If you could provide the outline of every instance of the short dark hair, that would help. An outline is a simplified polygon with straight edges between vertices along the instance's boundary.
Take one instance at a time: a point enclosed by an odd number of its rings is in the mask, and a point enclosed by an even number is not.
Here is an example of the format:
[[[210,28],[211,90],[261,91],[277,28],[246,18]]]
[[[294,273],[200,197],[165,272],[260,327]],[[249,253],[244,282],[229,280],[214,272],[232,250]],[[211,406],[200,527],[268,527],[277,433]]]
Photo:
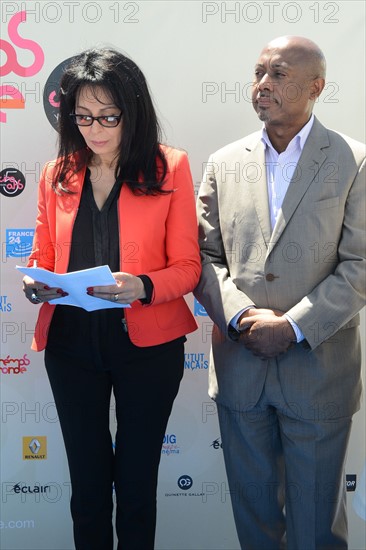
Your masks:
[[[70,170],[74,173],[82,169],[90,161],[91,154],[87,148],[83,137],[69,115],[74,112],[76,99],[81,88],[86,86],[92,89],[101,88],[109,95],[122,114],[123,128],[118,159],[116,165],[116,176],[128,185],[135,194],[156,194],[165,193],[162,187],[167,171],[167,163],[160,145],[161,131],[145,77],[137,65],[130,59],[115,49],[107,48],[93,48],[75,56],[61,78],[60,87],[59,136],[58,166],[53,184],[54,190],[68,192],[66,175]]]

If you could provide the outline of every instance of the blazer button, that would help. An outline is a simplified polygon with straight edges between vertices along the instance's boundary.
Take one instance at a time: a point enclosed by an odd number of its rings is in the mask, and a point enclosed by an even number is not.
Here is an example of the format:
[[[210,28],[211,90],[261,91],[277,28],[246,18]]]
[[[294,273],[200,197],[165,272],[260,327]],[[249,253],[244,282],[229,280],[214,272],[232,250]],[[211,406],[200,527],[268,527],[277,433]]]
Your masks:
[[[265,277],[265,279],[269,282],[275,281],[274,280],[275,278],[279,278],[280,277],[276,276],[272,273],[268,273]]]

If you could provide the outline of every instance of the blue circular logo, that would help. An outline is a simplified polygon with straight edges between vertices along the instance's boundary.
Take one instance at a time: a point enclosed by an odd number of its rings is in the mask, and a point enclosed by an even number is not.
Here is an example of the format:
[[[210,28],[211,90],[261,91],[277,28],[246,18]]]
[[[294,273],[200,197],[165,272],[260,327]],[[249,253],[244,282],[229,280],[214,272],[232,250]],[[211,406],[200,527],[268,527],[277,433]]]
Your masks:
[[[187,475],[184,475],[179,478],[177,483],[180,489],[185,490],[187,490],[191,488],[193,484],[193,481],[191,477]]]

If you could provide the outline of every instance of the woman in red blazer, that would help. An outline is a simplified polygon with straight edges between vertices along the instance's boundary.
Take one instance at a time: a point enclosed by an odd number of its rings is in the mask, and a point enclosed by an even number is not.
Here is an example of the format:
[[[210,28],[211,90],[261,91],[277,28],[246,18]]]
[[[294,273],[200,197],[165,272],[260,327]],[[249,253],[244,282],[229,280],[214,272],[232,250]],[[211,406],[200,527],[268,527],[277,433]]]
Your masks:
[[[116,280],[114,285],[89,287],[84,290],[90,296],[105,299],[109,305],[130,304],[131,308],[116,307],[89,312],[73,306],[48,303],[67,294],[60,288],[51,288],[26,276],[23,282],[25,295],[34,304],[42,303],[32,346],[37,351],[45,349],[45,362],[59,416],[68,459],[72,486],[71,509],[76,550],[109,550],[113,548],[113,488],[116,501],[116,528],[119,550],[148,550],[154,547],[157,478],[161,447],[167,423],[183,372],[185,335],[198,327],[183,297],[195,287],[200,275],[200,265],[193,185],[186,153],[159,144],[159,127],[144,76],[133,62],[117,51],[110,49],[94,49],[75,56],[62,78],[60,86],[60,134],[58,159],[45,165],[40,182],[35,237],[29,263],[57,273],[64,273],[108,264]],[[114,446],[110,430],[110,401],[112,389],[115,397],[117,430]],[[144,443],[138,454],[129,446],[137,434]]]

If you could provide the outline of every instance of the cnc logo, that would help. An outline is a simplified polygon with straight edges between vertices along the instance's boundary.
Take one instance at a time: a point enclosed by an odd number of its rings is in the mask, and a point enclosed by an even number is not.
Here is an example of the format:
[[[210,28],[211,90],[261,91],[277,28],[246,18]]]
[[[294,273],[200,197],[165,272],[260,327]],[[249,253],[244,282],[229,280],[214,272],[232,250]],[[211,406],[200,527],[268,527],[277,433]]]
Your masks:
[[[74,56],[63,61],[53,70],[48,78],[44,89],[43,100],[44,109],[48,120],[54,129],[58,130],[59,107],[60,103],[60,81],[65,70],[73,59]]]
[[[23,439],[23,460],[43,460],[47,459],[47,436],[24,436]]]
[[[20,24],[26,22],[26,11],[20,11],[12,16],[8,24],[8,36],[10,41],[0,39],[0,49],[4,52],[6,60],[4,64],[0,66],[0,77],[6,76],[11,72],[23,78],[33,76],[40,71],[44,63],[44,52],[38,43],[30,39],[26,39],[19,35],[18,28]],[[0,122],[6,123],[7,119],[7,115],[1,109],[24,109],[25,105],[25,98],[18,88],[12,84],[5,84],[0,87]],[[27,67],[19,64],[16,50],[14,46],[31,52],[33,56],[33,62]]]
[[[23,174],[18,170],[14,168],[6,168],[0,172],[0,192],[3,196],[12,198],[18,196],[24,191],[26,182]]]
[[[28,257],[32,249],[32,245],[34,236],[34,229],[28,229],[15,228],[11,229],[6,229],[6,257],[24,258]]]

